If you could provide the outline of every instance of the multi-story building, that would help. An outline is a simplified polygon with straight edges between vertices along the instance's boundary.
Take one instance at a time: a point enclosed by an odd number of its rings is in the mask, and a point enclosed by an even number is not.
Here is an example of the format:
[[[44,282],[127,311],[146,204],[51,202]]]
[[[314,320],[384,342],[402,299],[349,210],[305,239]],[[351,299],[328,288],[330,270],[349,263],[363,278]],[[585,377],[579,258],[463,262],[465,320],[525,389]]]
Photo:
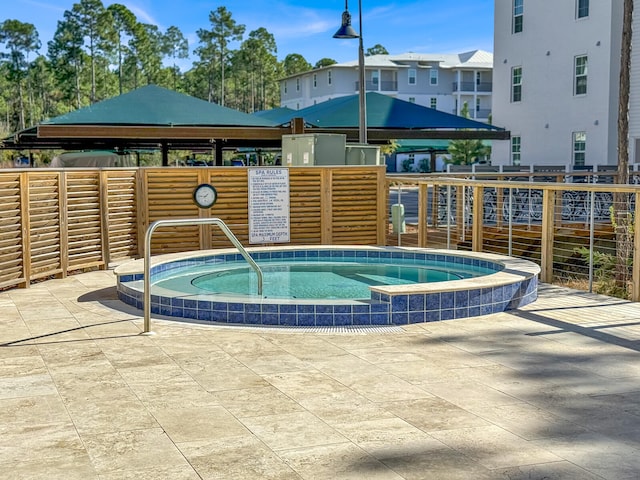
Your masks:
[[[479,50],[459,54],[441,55],[410,53],[399,55],[376,55],[365,57],[365,77],[366,91],[374,91],[445,112],[459,114],[465,102],[467,103],[470,119],[487,120],[491,114],[492,78],[493,57],[491,53]],[[298,110],[328,100],[342,96],[351,95],[359,92],[359,69],[357,61],[339,63],[290,76],[281,80],[281,106]]]
[[[492,163],[500,165],[563,165],[570,168],[599,165],[615,165],[617,161],[617,131],[623,4],[622,0],[495,0],[493,122],[511,131],[511,142],[493,142]],[[630,111],[630,128],[631,162],[640,155],[640,79],[637,62],[632,62],[632,81]],[[634,20],[635,31],[640,32],[640,20]],[[640,60],[640,52],[634,56]]]

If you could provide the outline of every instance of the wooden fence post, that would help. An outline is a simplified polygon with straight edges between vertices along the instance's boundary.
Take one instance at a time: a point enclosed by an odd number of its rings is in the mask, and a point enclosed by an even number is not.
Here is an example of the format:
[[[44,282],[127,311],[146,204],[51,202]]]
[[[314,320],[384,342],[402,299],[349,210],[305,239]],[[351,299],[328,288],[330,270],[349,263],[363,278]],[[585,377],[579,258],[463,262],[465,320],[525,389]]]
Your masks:
[[[436,229],[439,225],[438,213],[439,207],[439,196],[440,188],[438,184],[433,184],[432,187],[432,226]],[[426,222],[426,217],[425,220]],[[425,246],[426,248],[426,243]]]
[[[140,258],[144,257],[144,240],[148,223],[148,201],[147,180],[145,170],[141,168],[137,168],[136,173],[136,178],[135,187],[137,222],[137,232],[138,254]]]
[[[212,226],[209,224],[199,226],[200,246],[200,250],[207,250],[212,248]],[[210,183],[209,169],[205,168],[198,169],[198,184]],[[201,218],[211,218],[211,209],[206,209],[198,208],[199,212],[198,216]]]
[[[632,301],[636,302],[640,301],[640,194],[635,192],[635,209],[633,223],[634,221],[634,243],[632,269],[632,288],[631,297]]]
[[[31,244],[30,225],[29,202],[29,178],[27,172],[20,172],[20,210],[21,216],[22,256],[23,274],[24,282],[19,284],[20,287],[27,288],[30,286],[31,271]]]
[[[66,172],[62,170],[58,172],[58,200],[59,222],[60,248],[60,255],[61,273],[55,276],[61,278],[65,278],[67,275],[69,267],[69,232],[68,197],[67,176]]]
[[[427,213],[428,201],[428,184],[423,182],[419,182],[418,201],[418,246],[422,248],[426,248],[428,239],[428,217]]]
[[[455,188],[456,194],[456,230],[457,240],[460,241],[465,237],[465,219],[464,215],[465,201],[465,185],[460,185]]]
[[[377,245],[384,246],[386,245],[386,240],[388,228],[389,216],[388,208],[389,184],[386,180],[386,171],[382,169],[378,170],[376,175],[378,187],[377,195],[378,201],[378,208],[377,212],[378,216],[377,229]]]
[[[554,225],[554,218],[556,210],[555,206],[556,200],[556,190],[544,189],[543,194],[542,219],[541,236],[541,272],[540,276],[542,282],[549,283],[553,282],[553,261]]]
[[[108,269],[110,261],[110,250],[109,227],[109,219],[110,215],[109,206],[109,182],[108,171],[104,170],[100,170],[99,175],[99,196],[101,232],[102,256],[103,265],[100,269]]]
[[[473,186],[473,212],[472,235],[472,251],[477,252],[482,252],[483,248],[483,235],[484,205],[483,201],[484,193],[484,187],[477,184]]]
[[[333,244],[333,211],[332,207],[333,199],[333,190],[332,185],[333,177],[331,168],[323,168],[321,176],[321,194],[322,198],[321,203],[321,244],[325,245],[329,245]]]
[[[499,230],[503,228],[503,224],[504,220],[503,215],[504,193],[504,189],[501,187],[496,187],[496,226]]]

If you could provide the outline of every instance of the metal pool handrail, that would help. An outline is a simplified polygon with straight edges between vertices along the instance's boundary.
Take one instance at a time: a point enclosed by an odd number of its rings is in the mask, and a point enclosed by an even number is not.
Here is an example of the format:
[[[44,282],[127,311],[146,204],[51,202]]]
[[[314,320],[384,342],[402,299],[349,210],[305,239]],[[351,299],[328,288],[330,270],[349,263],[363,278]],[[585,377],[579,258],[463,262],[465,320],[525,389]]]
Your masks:
[[[225,235],[233,244],[244,258],[256,272],[258,279],[258,295],[262,295],[263,287],[263,275],[262,271],[237,238],[223,221],[218,218],[198,218],[193,219],[158,220],[152,223],[148,228],[145,234],[144,267],[144,334],[150,333],[151,301],[151,285],[150,262],[151,240],[153,232],[160,226],[173,226],[196,225],[213,224],[218,225]]]

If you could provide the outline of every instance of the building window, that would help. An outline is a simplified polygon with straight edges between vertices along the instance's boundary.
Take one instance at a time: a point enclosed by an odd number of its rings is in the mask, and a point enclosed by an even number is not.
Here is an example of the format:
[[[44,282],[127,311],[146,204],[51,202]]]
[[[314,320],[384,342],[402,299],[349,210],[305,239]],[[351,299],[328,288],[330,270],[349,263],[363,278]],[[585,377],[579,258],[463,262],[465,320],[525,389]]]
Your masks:
[[[589,0],[576,0],[576,14],[577,18],[584,18],[589,16]]]
[[[407,170],[408,172],[412,172],[414,171],[415,163],[415,153],[414,155],[413,153],[408,155]]]
[[[408,72],[408,84],[411,85],[415,85],[416,83],[416,70],[414,69],[409,69]]]
[[[572,141],[573,145],[572,150],[573,166],[584,166],[586,158],[586,132],[573,132],[573,137]]]
[[[522,67],[512,67],[512,77],[511,100],[513,102],[520,102],[522,98]]]
[[[317,86],[317,74],[313,74],[313,87],[316,88]]]
[[[435,97],[431,97],[430,100],[430,108],[435,109],[437,108],[437,98]]]
[[[330,69],[327,73],[327,77],[328,85],[332,85],[332,72]]]
[[[409,103],[415,103],[415,97],[409,97],[408,99]]]
[[[574,61],[575,69],[574,95],[585,95],[587,92],[587,71],[588,59],[586,55],[582,55],[580,56],[576,56]]]
[[[481,81],[481,72],[476,72],[476,85],[480,85]]]
[[[379,83],[379,71],[375,70],[374,69],[371,73],[371,79],[372,85],[376,88],[378,87]]]
[[[287,94],[287,89],[288,91],[287,86],[288,82],[284,81],[286,82],[283,82],[284,88],[284,93]]]
[[[481,103],[480,98],[476,98],[476,112],[479,112],[480,110]]]
[[[513,33],[519,33],[523,31],[523,4],[524,0],[513,0]]]
[[[298,77],[296,80],[296,91],[300,91],[300,80]]]
[[[429,72],[429,81],[430,85],[434,86],[438,85],[438,71],[437,69],[432,67]]]
[[[519,166],[521,161],[521,136],[512,136],[511,141],[511,163],[515,166]]]

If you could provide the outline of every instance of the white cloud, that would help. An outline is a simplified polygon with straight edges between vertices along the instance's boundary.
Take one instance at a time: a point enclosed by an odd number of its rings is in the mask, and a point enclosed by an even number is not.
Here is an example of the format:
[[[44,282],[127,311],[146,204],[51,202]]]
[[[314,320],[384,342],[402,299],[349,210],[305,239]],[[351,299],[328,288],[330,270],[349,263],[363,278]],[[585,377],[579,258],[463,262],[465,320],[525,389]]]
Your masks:
[[[32,0],[24,0],[24,3],[35,6],[36,7],[54,11],[59,12],[63,12],[68,9],[63,7],[49,3],[45,2],[41,2]]]
[[[292,38],[297,38],[315,35],[315,34],[324,32],[331,28],[334,24],[330,22],[318,19],[305,22],[301,22],[297,25],[292,27],[290,24],[282,25],[274,25],[270,27],[270,31],[274,34],[274,36],[281,39]]]
[[[160,27],[159,22],[148,12],[146,10],[130,1],[113,1],[108,3],[118,3],[123,5],[129,9],[136,17],[139,22],[144,23],[155,25]]]

